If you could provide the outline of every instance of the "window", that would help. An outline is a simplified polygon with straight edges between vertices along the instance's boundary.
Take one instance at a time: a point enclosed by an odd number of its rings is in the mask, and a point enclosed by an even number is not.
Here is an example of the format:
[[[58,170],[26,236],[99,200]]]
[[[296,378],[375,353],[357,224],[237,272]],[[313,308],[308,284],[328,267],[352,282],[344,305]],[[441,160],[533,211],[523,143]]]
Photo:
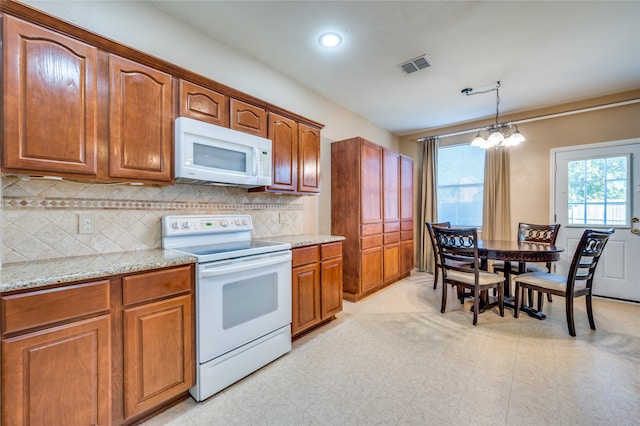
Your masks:
[[[438,181],[437,192],[438,222],[450,221],[452,225],[482,227],[483,192],[485,153],[484,149],[467,145],[458,145],[460,146],[444,147],[439,149],[438,154],[437,177]]]
[[[629,156],[616,156],[614,157],[584,159],[568,161],[568,223],[576,225],[627,225],[629,202]]]

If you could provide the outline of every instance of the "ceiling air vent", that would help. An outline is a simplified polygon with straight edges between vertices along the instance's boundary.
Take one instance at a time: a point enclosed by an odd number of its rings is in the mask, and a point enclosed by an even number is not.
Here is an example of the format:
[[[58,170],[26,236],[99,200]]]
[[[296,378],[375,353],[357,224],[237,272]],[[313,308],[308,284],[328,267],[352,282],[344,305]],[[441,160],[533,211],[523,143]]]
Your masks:
[[[431,66],[431,62],[424,54],[420,56],[405,62],[398,66],[403,70],[405,74],[410,74],[417,71],[427,68]]]

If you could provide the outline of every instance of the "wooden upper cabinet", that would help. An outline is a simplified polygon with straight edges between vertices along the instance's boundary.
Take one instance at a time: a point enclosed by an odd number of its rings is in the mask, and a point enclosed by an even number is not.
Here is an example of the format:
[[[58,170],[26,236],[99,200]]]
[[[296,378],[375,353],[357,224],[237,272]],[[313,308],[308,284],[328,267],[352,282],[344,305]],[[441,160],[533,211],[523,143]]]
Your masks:
[[[384,222],[400,221],[400,193],[399,189],[400,181],[400,155],[396,152],[384,149],[383,152],[383,204]]]
[[[361,201],[361,224],[374,223],[378,223],[382,221],[382,149],[379,145],[363,140],[361,146]],[[348,181],[344,185],[351,185]]]
[[[267,137],[268,130],[267,123],[267,114],[265,109],[252,105],[236,99],[230,98],[230,128],[263,137]]]
[[[298,149],[298,191],[303,192],[316,193],[320,192],[319,183],[320,185],[320,130],[301,123],[299,126]]]
[[[168,183],[172,183],[173,122],[171,84],[171,75],[115,55],[109,55],[109,62],[109,177]]]
[[[229,127],[229,98],[221,93],[200,86],[184,80],[179,80],[179,108],[178,112],[179,116],[185,116],[225,127]]]
[[[272,141],[273,172],[271,189],[275,190],[290,191],[297,191],[298,162],[298,124],[293,120],[274,113],[269,113],[269,131],[268,136]]]
[[[84,43],[12,17],[3,15],[3,128],[4,170],[45,173],[95,176],[97,172],[97,117],[98,113],[97,78],[97,49]]]

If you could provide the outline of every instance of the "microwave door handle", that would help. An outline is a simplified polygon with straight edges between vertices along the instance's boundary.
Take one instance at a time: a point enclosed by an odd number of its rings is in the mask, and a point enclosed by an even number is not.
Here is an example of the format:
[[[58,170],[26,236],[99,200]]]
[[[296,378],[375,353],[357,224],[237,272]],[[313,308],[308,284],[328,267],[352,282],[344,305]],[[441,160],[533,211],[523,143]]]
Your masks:
[[[257,148],[253,148],[253,176],[258,176],[258,158],[259,152]]]

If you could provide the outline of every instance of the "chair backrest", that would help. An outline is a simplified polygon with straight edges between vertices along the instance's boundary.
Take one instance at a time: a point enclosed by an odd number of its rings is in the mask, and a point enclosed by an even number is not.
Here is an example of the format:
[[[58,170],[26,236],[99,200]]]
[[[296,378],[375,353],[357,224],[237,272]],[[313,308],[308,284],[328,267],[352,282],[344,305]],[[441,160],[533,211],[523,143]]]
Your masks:
[[[550,244],[550,245],[554,245],[561,225],[559,224],[542,225],[536,224],[519,223],[518,230],[518,241],[525,241]]]
[[[478,241],[476,228],[449,228],[433,227],[440,257],[444,277],[446,280],[448,270],[453,270],[468,273],[473,272],[476,276],[476,284],[478,281],[480,263],[478,253]]]
[[[435,261],[436,267],[440,267],[440,257],[437,243],[433,227],[447,228],[451,228],[450,222],[446,222],[437,223],[435,222],[427,222],[425,223],[428,229],[432,245]]]
[[[606,244],[610,236],[615,232],[612,228],[606,231],[599,231],[587,229],[583,234],[574,254],[573,258],[567,279],[567,293],[573,292],[576,281],[585,281],[586,288],[591,288],[596,267]]]

